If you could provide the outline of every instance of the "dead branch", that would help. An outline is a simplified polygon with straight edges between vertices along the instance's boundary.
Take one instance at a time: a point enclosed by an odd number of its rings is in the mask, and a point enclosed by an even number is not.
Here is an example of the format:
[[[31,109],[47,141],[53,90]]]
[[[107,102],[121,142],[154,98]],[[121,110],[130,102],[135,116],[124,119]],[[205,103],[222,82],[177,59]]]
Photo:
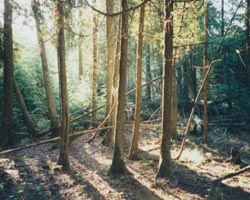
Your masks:
[[[221,181],[225,179],[231,178],[232,177],[243,173],[249,170],[250,170],[250,165],[248,165],[248,166],[241,169],[235,172],[231,173],[228,174],[222,177],[218,178],[212,181],[216,183]]]
[[[97,130],[90,140],[86,143],[88,143],[92,142],[95,138],[98,133],[99,133],[99,129],[101,129],[101,127],[105,125],[108,120],[113,112],[117,104],[118,99],[117,98],[113,105],[110,111],[102,123],[98,126]]]
[[[90,114],[106,106],[104,105],[106,104],[102,105],[98,107],[97,108],[92,110],[87,113],[81,115],[75,118],[71,119],[71,122],[77,121],[78,120],[89,115]]]
[[[0,152],[0,156],[3,155],[15,152],[20,150],[29,148],[44,144],[49,143],[55,142],[59,140],[60,140],[61,137],[57,137],[50,139],[35,143],[28,145],[23,146],[21,147],[10,149],[3,151]],[[106,127],[105,127],[97,129],[88,130],[74,133],[75,134],[70,134],[69,137],[77,137],[85,134],[92,133],[96,131],[98,131],[113,128],[110,126]]]
[[[149,85],[154,82],[158,80],[162,79],[162,76],[160,76],[156,78],[151,80],[152,81],[150,81],[146,83],[141,85],[141,89],[142,88],[146,86]],[[125,94],[127,96],[135,92],[136,90],[136,88],[133,89],[129,91]]]

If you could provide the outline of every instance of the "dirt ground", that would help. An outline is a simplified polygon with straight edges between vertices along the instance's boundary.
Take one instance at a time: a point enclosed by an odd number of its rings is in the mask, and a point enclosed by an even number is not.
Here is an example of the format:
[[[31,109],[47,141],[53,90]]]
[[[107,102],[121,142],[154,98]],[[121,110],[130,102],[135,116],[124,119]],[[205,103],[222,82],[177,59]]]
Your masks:
[[[62,172],[60,166],[56,165],[59,150],[56,144],[45,144],[35,147],[18,151],[0,158],[0,200],[10,200],[14,199],[23,200],[49,200],[126,200],[156,200],[160,199],[175,200],[250,200],[250,170],[241,174],[225,180],[219,183],[212,183],[213,180],[224,175],[238,170],[241,166],[232,164],[225,161],[229,156],[230,146],[236,142],[242,143],[241,154],[241,159],[248,163],[250,162],[250,146],[249,142],[250,135],[243,132],[237,132],[237,135],[218,129],[211,130],[209,134],[209,145],[205,146],[202,143],[202,135],[196,135],[190,136],[187,142],[186,147],[181,158],[173,161],[173,166],[175,177],[173,180],[157,180],[156,182],[154,177],[157,171],[159,150],[158,145],[154,143],[159,138],[158,127],[142,127],[141,131],[139,159],[135,161],[125,160],[127,169],[130,173],[124,176],[118,177],[113,177],[107,174],[112,160],[113,151],[105,146],[101,145],[102,137],[98,137],[90,144],[85,143],[90,139],[91,134],[80,136],[72,141],[70,147],[70,155],[71,171],[67,173]],[[172,156],[176,155],[180,147],[181,139],[172,143]],[[125,155],[127,153],[130,135],[131,131],[127,128],[125,136],[126,140]]]

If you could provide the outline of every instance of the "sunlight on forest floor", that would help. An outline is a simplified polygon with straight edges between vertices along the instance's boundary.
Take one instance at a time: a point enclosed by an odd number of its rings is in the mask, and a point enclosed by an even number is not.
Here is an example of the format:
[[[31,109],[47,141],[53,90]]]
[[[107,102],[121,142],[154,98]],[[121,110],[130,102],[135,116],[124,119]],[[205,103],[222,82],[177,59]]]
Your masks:
[[[186,148],[182,155],[182,160],[188,160],[193,162],[197,164],[199,164],[203,162],[204,158],[204,156],[199,149],[195,148],[195,149]]]

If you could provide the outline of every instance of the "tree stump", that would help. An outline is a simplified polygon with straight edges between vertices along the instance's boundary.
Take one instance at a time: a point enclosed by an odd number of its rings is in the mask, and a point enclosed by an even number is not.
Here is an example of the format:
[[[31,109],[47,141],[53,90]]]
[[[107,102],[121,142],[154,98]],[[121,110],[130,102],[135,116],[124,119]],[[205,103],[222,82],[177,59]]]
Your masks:
[[[240,164],[242,162],[240,156],[240,149],[243,145],[240,143],[235,143],[237,144],[233,144],[231,147],[230,152],[230,156],[229,161],[234,164]]]

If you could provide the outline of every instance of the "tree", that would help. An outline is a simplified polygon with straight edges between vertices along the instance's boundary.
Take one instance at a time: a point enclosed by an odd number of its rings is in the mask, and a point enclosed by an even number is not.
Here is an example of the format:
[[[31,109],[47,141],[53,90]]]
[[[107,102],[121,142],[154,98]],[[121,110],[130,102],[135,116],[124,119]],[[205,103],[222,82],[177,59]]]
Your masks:
[[[146,57],[146,82],[150,82],[148,81],[152,80],[151,67],[151,48],[149,44],[146,47],[147,54]],[[151,102],[152,99],[151,94],[151,85],[149,84],[146,88],[147,101],[150,102]]]
[[[145,3],[142,7],[141,5],[140,12],[139,27],[137,48],[136,77],[136,101],[135,116],[135,120],[133,130],[131,146],[130,147],[128,157],[130,159],[136,158],[136,156],[138,149],[138,144],[140,123],[141,103],[142,99],[141,94],[141,86],[142,66],[142,58],[143,40],[144,20],[145,7]]]
[[[107,16],[106,19],[106,35],[107,55],[107,90],[106,115],[109,114],[112,106],[112,85],[113,79],[112,81],[114,71],[115,59],[114,60],[115,52],[115,40],[114,33],[115,35],[114,26],[114,17],[112,16]],[[113,0],[106,0],[106,12],[109,13],[113,13],[114,7],[114,5]],[[111,124],[111,118],[108,123],[109,124]]]
[[[93,30],[92,34],[93,46],[93,65],[92,82],[92,110],[95,110],[97,107],[97,90],[98,82],[97,77],[98,79],[97,68],[97,19],[95,11],[93,11]],[[96,112],[93,112],[92,115],[92,119],[93,125],[96,121]],[[93,1],[94,3],[96,2],[94,1]]]
[[[60,93],[61,115],[61,133],[60,150],[58,162],[59,166],[60,164],[64,170],[69,170],[70,166],[68,158],[69,134],[69,132],[70,122],[69,117],[68,98],[67,85],[66,62],[65,55],[65,46],[64,25],[64,15],[63,2],[62,0],[58,0],[56,6],[56,15],[58,30],[58,46],[57,50],[58,54],[58,58],[59,80]]]
[[[122,9],[121,30],[121,36],[120,55],[119,80],[118,90],[117,109],[116,117],[115,132],[115,137],[114,152],[111,166],[109,172],[111,174],[122,174],[126,172],[126,169],[123,156],[123,147],[124,137],[123,133],[124,129],[124,123],[125,101],[126,84],[127,68],[127,60],[128,38],[128,12],[126,11],[128,7],[128,3],[127,0],[123,0],[121,1]]]
[[[158,170],[155,178],[169,178],[173,177],[172,166],[171,156],[170,152],[171,136],[172,138],[171,130],[172,132],[171,125],[171,117],[172,85],[172,78],[173,56],[173,14],[172,16],[173,8],[173,0],[165,0],[164,3],[164,52],[163,77],[162,100],[162,134],[160,152],[160,158]]]
[[[121,18],[119,15],[118,24],[118,28],[116,40],[116,47],[115,52],[114,67],[112,77],[113,78],[112,83],[112,88],[111,105],[116,107],[114,109],[114,110],[111,115],[111,126],[113,126],[114,128],[111,128],[111,129],[107,134],[105,137],[103,142],[109,146],[113,147],[114,145],[115,125],[116,124],[117,106],[118,93],[119,77],[120,60],[121,42],[121,31],[120,33],[121,27]],[[114,105],[115,103],[116,105]]]
[[[203,74],[204,72],[203,76],[205,77],[207,72],[207,66],[208,64],[207,59],[208,61],[207,54],[208,54],[207,51],[208,33],[208,1],[205,1],[204,3],[205,8],[204,23],[204,42],[203,59],[203,67],[204,65]],[[208,118],[207,97],[207,93],[208,85],[207,80],[204,85],[204,90],[203,88],[204,96],[204,115],[203,119],[204,127],[204,141],[205,145],[207,143],[208,127]]]
[[[21,92],[17,83],[15,79],[14,80],[14,89],[16,96],[17,100],[22,111],[22,112],[24,119],[25,124],[30,137],[35,137],[37,136],[37,132],[36,132],[34,123],[32,119],[29,114],[26,106]]]
[[[250,0],[245,0],[247,1],[246,16],[246,61],[248,76],[248,86],[250,89]]]
[[[40,54],[42,67],[44,84],[48,109],[49,118],[51,123],[52,133],[52,137],[54,137],[58,136],[59,124],[59,120],[58,122],[56,107],[53,95],[51,90],[49,74],[49,70],[48,66],[47,57],[44,40],[43,38],[41,26],[41,20],[42,14],[39,8],[39,6],[37,0],[32,0],[32,9],[36,25],[37,35],[38,40],[40,49]]]
[[[13,100],[13,93],[14,79],[13,48],[13,44],[12,21],[12,4],[10,0],[4,0],[4,22],[3,49],[3,55],[4,69],[3,92],[3,103],[2,124],[0,136],[1,138],[0,143],[0,147],[2,147],[7,144],[13,144],[14,142],[13,121],[12,122]]]

